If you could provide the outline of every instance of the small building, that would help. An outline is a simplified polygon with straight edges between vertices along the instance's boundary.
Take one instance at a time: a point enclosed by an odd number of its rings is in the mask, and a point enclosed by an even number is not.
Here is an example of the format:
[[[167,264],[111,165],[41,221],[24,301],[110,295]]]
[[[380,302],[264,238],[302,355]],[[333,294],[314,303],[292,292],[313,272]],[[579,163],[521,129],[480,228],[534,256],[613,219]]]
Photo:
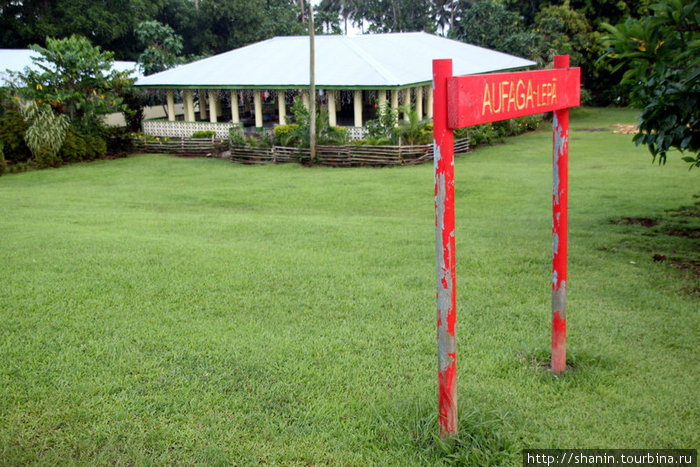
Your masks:
[[[0,49],[0,87],[4,87],[9,86],[12,82],[11,72],[24,72],[26,68],[39,71],[34,61],[42,55],[31,49]],[[143,76],[139,70],[138,63],[131,61],[114,61],[112,69],[121,72],[126,72],[130,78],[138,78]]]
[[[136,86],[147,89],[164,91],[167,111],[166,119],[144,121],[144,133],[158,136],[190,136],[195,130],[214,130],[220,137],[226,137],[234,123],[254,130],[289,122],[289,106],[298,97],[309,103],[309,36],[277,37],[137,79]],[[455,75],[474,74],[532,66],[534,62],[507,54],[421,32],[349,36],[323,35],[315,37],[315,81],[317,102],[326,108],[331,126],[341,125],[350,127],[351,138],[361,136],[364,122],[374,117],[378,105],[388,105],[396,109],[410,107],[421,118],[432,118],[432,59],[451,58]],[[175,105],[182,102],[183,114],[177,114]]]

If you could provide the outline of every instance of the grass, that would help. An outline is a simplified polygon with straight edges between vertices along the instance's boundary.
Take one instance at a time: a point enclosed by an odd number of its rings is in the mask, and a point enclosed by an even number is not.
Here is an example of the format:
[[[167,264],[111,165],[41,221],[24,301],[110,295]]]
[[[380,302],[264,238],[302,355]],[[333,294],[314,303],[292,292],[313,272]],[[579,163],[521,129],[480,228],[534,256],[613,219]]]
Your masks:
[[[610,131],[612,123],[634,123],[634,112],[616,109],[579,109],[572,114],[570,187],[569,346],[570,371],[556,378],[547,371],[550,314],[551,132],[545,129],[458,158],[456,165],[460,437],[447,443],[437,439],[433,181],[432,167],[329,169],[291,165],[250,167],[219,160],[144,155],[0,177],[0,445],[0,464],[424,465],[428,464],[519,465],[521,448],[698,448],[698,276],[693,268],[698,252],[697,175],[672,154],[666,167],[653,166],[646,151]],[[658,223],[646,228],[641,218],[653,219]]]

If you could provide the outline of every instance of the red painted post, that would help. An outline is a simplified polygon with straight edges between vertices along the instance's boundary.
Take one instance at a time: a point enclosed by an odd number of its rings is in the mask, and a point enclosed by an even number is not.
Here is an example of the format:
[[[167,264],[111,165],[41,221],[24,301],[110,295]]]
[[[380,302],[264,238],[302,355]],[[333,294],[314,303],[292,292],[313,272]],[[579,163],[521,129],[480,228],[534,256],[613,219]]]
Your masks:
[[[435,192],[436,227],[436,265],[437,311],[438,370],[438,409],[440,433],[442,437],[457,435],[457,419],[456,328],[455,257],[454,169],[454,134],[447,124],[448,115],[447,110],[448,104],[447,81],[452,75],[452,59],[433,60],[433,104],[434,138]]]
[[[566,369],[566,300],[568,221],[568,148],[569,126],[569,109],[555,110],[553,120],[553,200],[552,244],[553,262],[552,285],[552,325],[551,348],[551,368],[553,373],[558,374]],[[569,68],[569,55],[563,55],[554,57],[554,68]]]

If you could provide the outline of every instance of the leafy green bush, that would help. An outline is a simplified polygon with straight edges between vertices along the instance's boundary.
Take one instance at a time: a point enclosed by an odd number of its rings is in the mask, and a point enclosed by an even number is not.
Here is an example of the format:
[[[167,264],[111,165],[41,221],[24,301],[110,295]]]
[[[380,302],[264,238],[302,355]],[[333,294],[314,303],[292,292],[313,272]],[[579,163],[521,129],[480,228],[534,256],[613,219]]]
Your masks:
[[[397,111],[385,104],[377,108],[377,114],[376,118],[365,123],[365,127],[368,131],[368,144],[390,144],[393,136],[393,130],[396,124],[398,115]],[[379,143],[379,141],[388,141],[385,143]]]
[[[408,115],[408,120],[400,122],[399,126],[393,127],[391,131],[392,135],[392,140],[395,144],[416,145],[430,143],[433,139],[432,130],[427,129],[427,122],[419,120],[417,112],[409,107],[402,107],[401,110]]]
[[[5,172],[7,165],[4,156],[3,148],[4,146],[2,141],[0,139],[0,176],[2,176]]]
[[[284,142],[289,140],[291,134],[296,134],[299,130],[300,124],[287,124],[285,125],[279,125],[273,128],[274,134],[274,143],[278,145],[282,145],[287,144]]]
[[[28,124],[28,127],[25,133],[25,140],[33,155],[38,168],[55,167],[61,164],[61,160],[58,155],[70,124],[68,117],[64,115],[57,115],[48,104],[38,104],[33,101],[22,111]]]
[[[107,153],[120,157],[125,157],[133,148],[132,136],[128,128],[113,128],[107,140]]]
[[[193,138],[211,138],[215,136],[216,132],[212,130],[199,130],[201,131],[196,131],[190,136]]]
[[[32,155],[30,150],[25,141],[25,133],[28,126],[19,109],[16,102],[10,101],[5,104],[5,113],[0,119],[0,139],[4,144],[4,155],[7,161],[14,163],[27,161],[31,159]]]
[[[106,155],[107,149],[107,144],[104,138],[100,136],[92,135],[85,135],[84,137],[86,145],[86,159],[90,159],[90,160],[102,158]]]
[[[542,114],[537,114],[528,116],[468,127],[455,130],[455,138],[461,138],[468,137],[469,141],[470,147],[474,148],[480,146],[493,144],[501,141],[506,137],[519,135],[529,131],[533,131],[537,129],[543,120]]]
[[[236,146],[242,146],[246,145],[246,141],[242,127],[238,126],[233,126],[229,131],[229,148]]]
[[[65,162],[77,162],[86,159],[87,147],[85,137],[72,126],[68,130],[59,154],[60,158]]]

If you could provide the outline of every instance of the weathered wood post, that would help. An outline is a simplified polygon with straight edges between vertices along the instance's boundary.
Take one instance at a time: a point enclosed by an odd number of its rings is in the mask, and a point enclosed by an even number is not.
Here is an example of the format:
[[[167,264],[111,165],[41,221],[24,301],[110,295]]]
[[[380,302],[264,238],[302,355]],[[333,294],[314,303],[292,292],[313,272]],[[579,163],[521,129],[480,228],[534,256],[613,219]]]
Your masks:
[[[436,267],[438,366],[438,400],[440,436],[456,436],[458,415],[457,406],[456,345],[455,245],[454,176],[454,132],[448,127],[447,116],[447,81],[452,75],[452,60],[433,60],[434,124],[435,204],[436,216]]]

